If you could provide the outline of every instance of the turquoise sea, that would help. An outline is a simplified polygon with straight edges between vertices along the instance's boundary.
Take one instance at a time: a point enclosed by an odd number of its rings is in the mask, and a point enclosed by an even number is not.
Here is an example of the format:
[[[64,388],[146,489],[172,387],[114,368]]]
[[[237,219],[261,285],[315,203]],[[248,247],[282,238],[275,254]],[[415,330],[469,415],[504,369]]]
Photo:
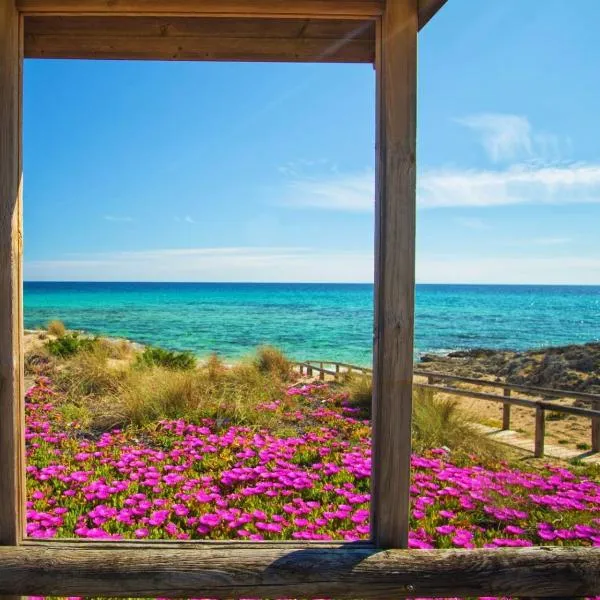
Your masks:
[[[53,319],[62,319],[69,328],[120,337],[174,349],[188,349],[203,357],[214,350],[226,358],[236,358],[248,353],[259,344],[269,343],[278,346],[297,359],[334,359],[365,365],[371,363],[373,286],[369,284],[265,284],[243,283],[103,283],[25,282],[25,328],[36,328]],[[477,347],[523,349],[600,340],[600,286],[417,285],[415,354]]]

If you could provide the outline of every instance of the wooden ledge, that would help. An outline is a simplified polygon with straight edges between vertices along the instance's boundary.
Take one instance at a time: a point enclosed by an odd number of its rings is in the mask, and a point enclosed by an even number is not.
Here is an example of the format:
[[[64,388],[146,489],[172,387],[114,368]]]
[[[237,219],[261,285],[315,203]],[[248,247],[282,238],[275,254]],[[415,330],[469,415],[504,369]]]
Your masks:
[[[362,545],[343,544],[337,547],[302,546],[286,548],[279,544],[264,543],[262,547],[219,546],[194,548],[193,544],[183,549],[131,546],[125,543],[96,546],[84,543],[39,543],[18,547],[0,547],[0,595],[94,596],[129,597],[187,597],[198,596],[219,598],[262,597],[320,597],[382,599],[411,596],[450,597],[482,596],[585,597],[600,593],[600,548],[572,548],[548,547],[488,550],[380,550]]]

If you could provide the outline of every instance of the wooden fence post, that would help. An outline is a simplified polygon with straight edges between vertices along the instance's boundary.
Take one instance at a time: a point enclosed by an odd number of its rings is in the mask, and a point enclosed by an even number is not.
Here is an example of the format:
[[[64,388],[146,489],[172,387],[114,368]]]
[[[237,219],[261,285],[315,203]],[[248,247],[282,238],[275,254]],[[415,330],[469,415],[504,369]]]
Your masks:
[[[324,363],[322,362],[321,361],[320,366],[319,379],[322,381],[326,380],[325,379],[325,374],[323,370],[324,366]]]
[[[308,365],[307,368],[307,377],[312,377],[313,375],[313,371],[312,366]]]
[[[545,411],[543,407],[536,407],[535,422],[535,439],[534,456],[538,458],[543,457],[544,453],[545,420]]]
[[[510,403],[506,402],[503,403],[503,407],[502,430],[510,430],[510,419],[511,407]],[[512,391],[508,388],[504,388],[504,397],[510,397]]]
[[[593,452],[600,452],[600,417],[592,417],[591,422],[591,448]],[[592,403],[592,408],[595,410],[600,411],[600,401],[596,401]]]

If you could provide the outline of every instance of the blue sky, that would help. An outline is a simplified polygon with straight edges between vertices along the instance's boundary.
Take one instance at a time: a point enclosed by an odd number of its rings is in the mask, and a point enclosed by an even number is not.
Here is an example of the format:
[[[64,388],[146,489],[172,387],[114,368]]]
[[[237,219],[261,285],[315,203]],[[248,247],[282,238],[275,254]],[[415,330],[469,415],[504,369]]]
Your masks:
[[[370,65],[339,65],[51,61],[26,61],[24,86],[25,278],[30,280],[263,281],[373,281],[374,71]],[[418,209],[417,280],[421,282],[600,284],[600,96],[597,27],[600,17],[598,0],[449,0],[445,8],[426,26],[419,38]]]

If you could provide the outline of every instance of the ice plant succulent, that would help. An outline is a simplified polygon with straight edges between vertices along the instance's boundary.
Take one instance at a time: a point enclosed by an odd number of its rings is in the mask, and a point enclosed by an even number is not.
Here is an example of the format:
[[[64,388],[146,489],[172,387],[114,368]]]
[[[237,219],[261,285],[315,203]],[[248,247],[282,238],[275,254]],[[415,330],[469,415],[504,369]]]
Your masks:
[[[36,538],[69,537],[119,539],[139,539],[360,540],[369,536],[370,428],[327,384],[295,386],[282,391],[281,400],[262,405],[261,410],[276,411],[292,432],[286,435],[224,424],[208,419],[193,423],[182,420],[162,421],[141,431],[133,428],[93,435],[65,421],[59,409],[60,401],[49,379],[41,377],[27,393],[26,411],[27,469],[27,535]],[[454,464],[448,451],[433,448],[426,456],[413,456],[410,547],[416,549],[443,548],[513,547],[543,544],[578,545],[600,545],[600,483],[573,474],[566,468],[549,467],[545,472],[527,472],[499,464],[492,467]]]

